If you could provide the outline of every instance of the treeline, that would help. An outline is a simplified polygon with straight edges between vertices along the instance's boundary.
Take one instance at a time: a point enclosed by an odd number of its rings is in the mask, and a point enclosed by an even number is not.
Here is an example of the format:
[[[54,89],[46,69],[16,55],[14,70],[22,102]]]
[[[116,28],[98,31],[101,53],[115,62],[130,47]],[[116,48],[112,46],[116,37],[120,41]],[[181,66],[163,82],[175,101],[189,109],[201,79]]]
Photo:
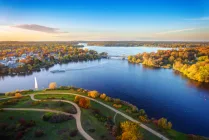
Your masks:
[[[180,42],[158,41],[90,41],[86,43],[90,46],[106,46],[111,47],[111,46],[132,47],[140,46],[157,47],[174,48],[181,48],[192,47],[209,46],[209,42]]]
[[[196,80],[200,82],[209,82],[209,47],[198,47],[196,48],[186,48],[182,49],[164,50],[160,50],[155,53],[154,52],[150,53],[140,53],[134,56],[129,56],[127,60],[131,63],[141,63],[150,66],[155,67],[172,68],[175,70],[179,71],[191,79]]]

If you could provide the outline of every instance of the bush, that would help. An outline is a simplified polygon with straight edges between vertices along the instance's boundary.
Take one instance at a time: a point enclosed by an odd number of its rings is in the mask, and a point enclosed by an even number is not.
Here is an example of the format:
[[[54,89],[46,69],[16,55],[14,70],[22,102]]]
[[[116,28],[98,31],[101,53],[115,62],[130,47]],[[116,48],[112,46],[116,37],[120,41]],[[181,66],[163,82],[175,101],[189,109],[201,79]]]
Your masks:
[[[44,121],[49,121],[49,120],[53,115],[53,113],[49,112],[50,113],[45,113],[42,118]]]
[[[113,104],[113,107],[117,108],[121,108],[123,106],[120,104]]]
[[[57,86],[56,82],[53,82],[49,84],[49,89],[56,89],[57,87]]]
[[[74,118],[70,115],[59,114],[55,114],[51,116],[49,120],[49,122],[54,123],[58,123],[73,119]]]
[[[74,130],[70,132],[70,136],[73,137],[75,137],[77,135],[78,131],[79,130]]]
[[[139,116],[140,121],[145,122],[143,123],[147,123],[151,121],[145,116]]]
[[[15,96],[15,93],[17,92],[7,92],[6,91],[5,96]]]
[[[119,99],[113,99],[113,102],[116,104],[121,104],[121,100]]]
[[[31,105],[34,106],[38,105],[42,102],[40,101],[33,101]]]
[[[87,130],[92,133],[96,131],[95,129],[91,128]]]
[[[171,122],[167,122],[167,119],[166,118],[162,118],[158,120],[158,126],[164,129],[171,129],[172,127],[172,123]]]
[[[36,130],[34,134],[35,137],[42,137],[44,135],[44,131],[42,130]]]
[[[20,101],[17,99],[10,99],[2,103],[4,105],[14,105],[18,103]]]
[[[110,102],[111,100],[111,98],[107,96],[105,99],[106,102]]]
[[[76,108],[73,106],[68,107],[64,108],[64,112],[71,113],[72,114],[76,114],[77,112]]]

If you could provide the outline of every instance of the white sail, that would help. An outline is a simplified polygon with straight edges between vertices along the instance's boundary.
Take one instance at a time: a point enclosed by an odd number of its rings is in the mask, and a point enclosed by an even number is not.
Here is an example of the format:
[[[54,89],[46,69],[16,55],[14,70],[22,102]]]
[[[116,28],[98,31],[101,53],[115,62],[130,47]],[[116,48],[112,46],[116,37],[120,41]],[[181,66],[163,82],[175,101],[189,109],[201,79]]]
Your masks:
[[[35,89],[38,89],[38,85],[36,77],[35,78]]]

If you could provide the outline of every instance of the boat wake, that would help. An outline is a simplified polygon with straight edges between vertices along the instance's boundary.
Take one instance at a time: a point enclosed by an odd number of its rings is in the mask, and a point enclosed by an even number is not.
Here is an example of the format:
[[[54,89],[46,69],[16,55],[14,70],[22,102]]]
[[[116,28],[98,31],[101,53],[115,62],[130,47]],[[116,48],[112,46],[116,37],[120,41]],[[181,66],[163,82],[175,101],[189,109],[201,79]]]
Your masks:
[[[108,62],[104,62],[102,63],[101,63],[97,65],[85,66],[87,67],[74,68],[64,69],[67,71],[81,70],[89,69],[94,68],[104,67],[102,66]]]
[[[82,70],[94,68],[98,68],[103,67],[104,63],[105,64],[109,62],[102,62],[96,65],[93,65],[84,67],[74,68],[69,68],[57,70],[50,71],[53,73],[56,73],[70,71]]]

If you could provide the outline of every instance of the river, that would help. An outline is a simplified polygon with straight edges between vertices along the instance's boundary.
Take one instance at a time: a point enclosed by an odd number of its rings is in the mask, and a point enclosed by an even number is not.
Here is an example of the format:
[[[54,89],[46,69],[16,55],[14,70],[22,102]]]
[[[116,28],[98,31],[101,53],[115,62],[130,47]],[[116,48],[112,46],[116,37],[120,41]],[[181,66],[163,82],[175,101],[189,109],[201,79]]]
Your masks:
[[[184,133],[191,133],[205,136],[209,136],[209,84],[202,84],[188,79],[170,69],[152,69],[139,64],[140,65],[129,64],[126,60],[106,59],[102,59],[100,60],[84,62],[71,63],[53,66],[48,70],[43,70],[40,72],[36,72],[31,75],[25,76],[6,76],[0,78],[0,92],[12,91],[18,89],[34,89],[34,77],[36,77],[40,89],[48,87],[49,82],[55,82],[59,85],[71,85],[84,88],[91,90],[95,89],[110,96],[122,99],[130,102],[138,107],[143,109],[147,112],[148,116],[156,118],[164,117],[173,123],[173,128]],[[125,47],[98,47],[86,46],[86,48],[96,50],[99,52],[107,51],[110,55],[133,55],[139,52],[149,52],[156,51],[164,48],[132,47],[127,48]],[[67,69],[67,71],[63,73],[52,73],[49,71],[57,69]]]

